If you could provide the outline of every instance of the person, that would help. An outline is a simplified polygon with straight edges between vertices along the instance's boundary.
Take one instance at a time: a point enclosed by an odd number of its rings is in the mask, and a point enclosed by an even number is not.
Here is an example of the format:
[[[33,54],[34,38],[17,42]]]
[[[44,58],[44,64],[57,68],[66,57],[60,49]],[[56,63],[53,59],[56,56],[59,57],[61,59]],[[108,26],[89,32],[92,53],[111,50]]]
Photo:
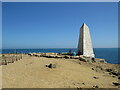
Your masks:
[[[73,51],[72,56],[76,56],[76,52],[74,52]]]
[[[72,53],[72,50],[69,50],[69,53]]]

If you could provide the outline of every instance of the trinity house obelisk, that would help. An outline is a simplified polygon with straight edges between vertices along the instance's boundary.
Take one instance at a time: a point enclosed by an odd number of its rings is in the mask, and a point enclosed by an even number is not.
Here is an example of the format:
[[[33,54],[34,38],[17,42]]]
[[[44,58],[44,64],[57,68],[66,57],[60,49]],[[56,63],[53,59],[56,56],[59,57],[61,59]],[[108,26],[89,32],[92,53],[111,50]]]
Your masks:
[[[92,46],[92,40],[91,42],[90,32],[88,26],[85,24],[84,23],[80,29],[80,34],[78,44],[78,54],[88,57],[95,57],[94,54]]]

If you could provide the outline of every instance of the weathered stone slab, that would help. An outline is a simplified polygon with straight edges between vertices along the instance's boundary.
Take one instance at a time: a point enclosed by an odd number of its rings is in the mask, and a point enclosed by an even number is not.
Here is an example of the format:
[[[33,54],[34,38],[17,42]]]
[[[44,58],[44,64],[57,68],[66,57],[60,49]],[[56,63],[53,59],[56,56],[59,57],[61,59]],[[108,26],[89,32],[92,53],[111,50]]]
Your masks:
[[[63,56],[59,55],[57,55],[56,58],[63,58]]]
[[[80,59],[80,56],[72,56],[69,58],[74,59]]]
[[[100,62],[104,63],[107,62],[103,59],[90,57],[81,56],[79,60],[81,61],[93,63],[94,62],[99,62],[102,63]]]
[[[66,55],[62,58],[69,59],[70,59],[70,56]]]
[[[87,59],[84,57],[80,57],[80,59],[78,60],[82,61],[87,62]]]
[[[55,58],[57,56],[55,55],[49,55],[46,57],[51,58]]]
[[[92,61],[95,62],[101,62],[105,63],[106,62],[105,59],[97,58],[92,58]]]

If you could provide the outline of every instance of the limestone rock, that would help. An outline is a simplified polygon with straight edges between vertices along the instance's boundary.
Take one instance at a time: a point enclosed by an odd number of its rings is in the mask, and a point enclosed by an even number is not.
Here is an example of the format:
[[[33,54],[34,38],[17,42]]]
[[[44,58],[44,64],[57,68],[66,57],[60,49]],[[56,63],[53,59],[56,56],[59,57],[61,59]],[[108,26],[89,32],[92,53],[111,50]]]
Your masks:
[[[94,76],[93,78],[95,79],[99,79],[99,77]]]
[[[113,71],[113,70],[108,68],[108,69],[105,70],[109,72]]]
[[[52,64],[52,63],[47,66],[50,68],[56,68],[56,64]]]
[[[99,88],[99,86],[97,85],[92,86],[95,88]]]
[[[45,57],[49,58],[55,58],[57,56],[55,55],[49,55]]]
[[[103,59],[90,57],[80,56],[80,59],[78,60],[91,63],[96,62],[97,62],[101,63],[102,61],[102,63],[106,61]]]
[[[62,58],[69,59],[70,59],[70,56],[66,55]]]
[[[81,56],[79,60],[82,61],[87,62],[87,59],[83,57],[81,59]]]
[[[118,70],[110,69],[112,68],[107,68],[106,71],[109,72],[110,76],[111,75],[119,76],[120,74],[120,72]]]
[[[81,57],[79,56],[72,56],[69,58],[74,59],[79,59]]]
[[[116,82],[111,83],[116,86],[120,86],[120,83]]]
[[[33,53],[28,53],[29,56],[33,56]]]
[[[63,58],[63,56],[59,55],[57,55],[56,58]]]
[[[105,59],[98,58],[94,58],[93,62],[94,60],[94,62],[98,62],[105,63],[106,62]],[[92,59],[93,59],[93,58],[92,58]]]
[[[109,73],[117,76],[119,76],[120,74],[120,72],[118,71],[112,71]]]

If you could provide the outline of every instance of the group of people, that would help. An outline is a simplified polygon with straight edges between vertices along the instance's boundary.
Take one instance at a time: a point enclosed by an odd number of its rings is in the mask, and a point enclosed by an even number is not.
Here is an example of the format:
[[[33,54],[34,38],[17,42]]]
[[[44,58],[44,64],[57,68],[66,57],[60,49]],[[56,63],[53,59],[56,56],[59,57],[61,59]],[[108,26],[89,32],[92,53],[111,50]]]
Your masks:
[[[76,56],[77,54],[78,53],[71,51],[73,50],[69,50],[70,55],[72,56]]]

